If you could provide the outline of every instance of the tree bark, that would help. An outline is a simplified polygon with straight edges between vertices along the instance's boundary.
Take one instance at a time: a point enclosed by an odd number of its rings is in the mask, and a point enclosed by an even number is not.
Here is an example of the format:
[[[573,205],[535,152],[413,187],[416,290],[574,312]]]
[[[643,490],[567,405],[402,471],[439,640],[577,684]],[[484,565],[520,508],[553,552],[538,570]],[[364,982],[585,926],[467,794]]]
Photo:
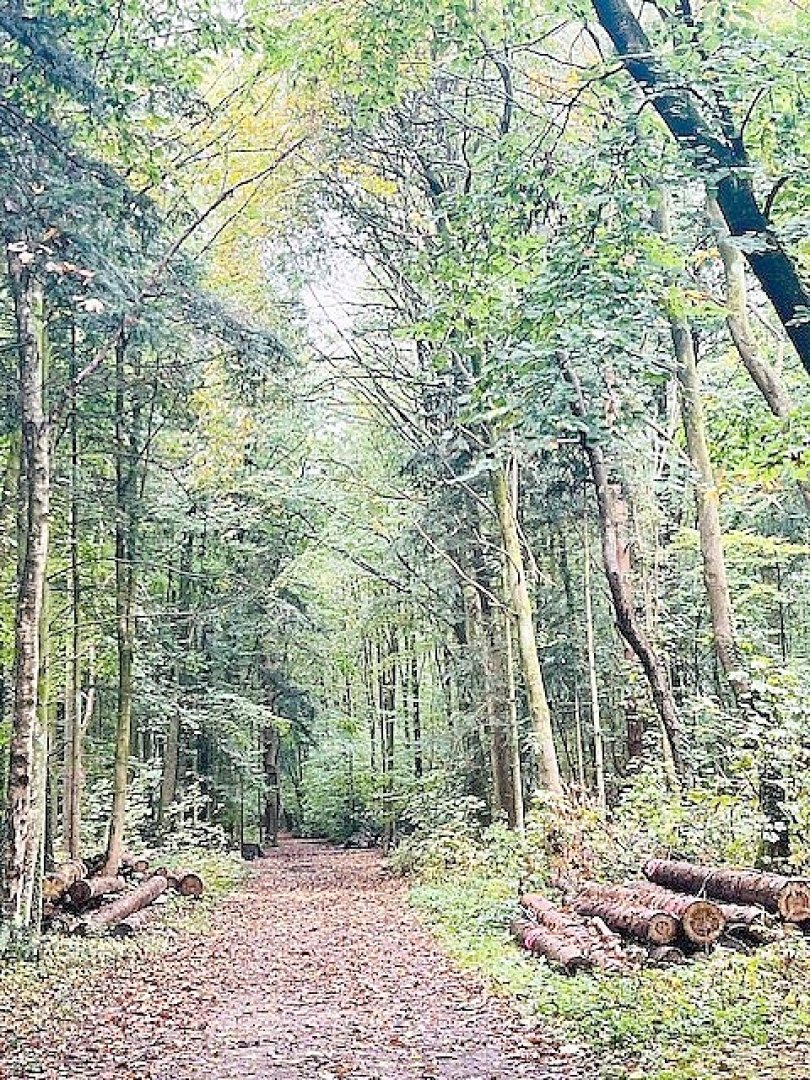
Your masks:
[[[584,565],[583,583],[584,589],[587,655],[588,665],[591,715],[597,800],[602,811],[607,810],[607,802],[604,760],[604,747],[596,663],[594,625],[592,599],[591,576],[590,537],[588,521],[584,521],[583,561]]]
[[[511,828],[516,828],[517,818],[514,780],[508,734],[509,718],[505,711],[507,691],[503,651],[503,633],[497,610],[493,608],[488,589],[470,585],[464,589],[469,644],[477,653],[476,661],[480,662],[481,682],[480,689],[489,755],[492,792],[491,805],[493,817],[504,813]],[[482,572],[479,566],[476,577]]]
[[[177,578],[176,600],[178,612],[176,619],[178,635],[178,651],[174,667],[178,698],[177,707],[170,710],[164,754],[158,817],[162,821],[165,812],[177,798],[177,792],[180,758],[181,713],[182,705],[181,697],[185,679],[182,660],[184,649],[190,652],[194,638],[193,622],[191,609],[192,595],[191,579],[194,550],[193,536],[190,531],[183,539]],[[180,633],[183,625],[187,628],[185,634]]]
[[[503,466],[497,465],[491,473],[491,485],[506,561],[511,604],[516,625],[521,663],[538,758],[542,786],[553,794],[562,796],[564,792],[554,740],[550,711],[537,646],[532,604],[528,588],[525,564],[514,507],[510,494],[506,471]]]
[[[799,923],[810,919],[810,879],[792,878],[772,873],[752,870],[736,870],[720,866],[702,865],[681,861],[650,859],[644,866],[644,875],[662,886],[707,895],[716,899],[742,905],[760,905],[770,912],[778,913],[784,920]]]
[[[689,767],[686,740],[670,684],[666,665],[656,651],[646,634],[636,613],[626,571],[626,553],[622,552],[618,540],[620,525],[616,494],[610,476],[603,448],[583,431],[582,443],[588,462],[597,500],[604,567],[614,607],[618,629],[639,660],[648,682],[668,742],[677,776],[682,780],[688,779]],[[579,378],[563,357],[559,357],[563,374],[573,388],[572,411],[581,420],[586,420],[586,409]]]
[[[141,910],[150,904],[167,889],[167,880],[163,877],[157,876],[150,878],[135,889],[102,908],[93,915],[84,920],[84,928],[92,932],[106,929],[136,912]]]
[[[125,366],[125,343],[120,339],[116,346],[116,406],[115,429],[116,464],[115,587],[118,663],[118,687],[113,799],[106,857],[105,875],[114,876],[118,871],[123,849],[128,791],[129,763],[131,743],[135,617],[134,518],[132,506],[137,465],[137,444],[135,430],[126,431],[127,380]]]
[[[265,790],[263,819],[265,840],[272,846],[277,846],[281,811],[281,792],[279,762],[281,743],[278,731],[273,724],[268,724],[263,730],[263,766]]]
[[[44,362],[42,343],[42,287],[17,253],[7,246],[9,279],[15,308],[19,358],[19,393],[22,434],[21,461],[22,514],[25,527],[15,619],[15,691],[10,749],[6,823],[7,828],[3,912],[12,932],[26,933],[38,925],[38,912],[35,906],[44,824],[35,802],[43,763],[36,750],[42,735],[37,714],[40,668],[40,629],[49,545],[50,459],[50,427],[45,409]]]
[[[572,902],[572,908],[581,915],[601,918],[612,930],[630,935],[637,940],[658,946],[671,944],[677,940],[680,932],[680,923],[676,917],[658,908],[627,897],[619,897],[594,887],[587,889]]]
[[[77,402],[74,395],[69,416],[70,446],[70,481],[68,527],[69,567],[68,599],[70,623],[65,701],[65,765],[63,811],[63,828],[66,847],[71,858],[78,858],[81,852],[81,797],[83,786],[83,753],[84,723],[81,688],[81,582],[79,562],[80,500],[80,465]],[[72,382],[77,372],[75,327],[71,329],[70,377]]]
[[[710,193],[707,198],[707,212],[713,228],[724,270],[727,314],[726,319],[730,335],[742,362],[773,415],[782,419],[789,417],[795,406],[778,371],[761,355],[748,313],[747,292],[744,257],[732,239],[716,198]],[[798,480],[797,485],[806,507],[810,512],[810,484]]]
[[[711,620],[715,649],[723,671],[737,698],[748,689],[748,679],[741,660],[736,638],[728,581],[719,511],[719,497],[709,450],[694,347],[690,330],[684,318],[672,316],[670,322],[681,389],[683,421],[688,454],[695,474],[695,495],[703,573]]]
[[[651,103],[676,141],[683,147],[695,166],[716,189],[717,202],[732,236],[746,238],[745,257],[773,306],[805,369],[810,375],[810,323],[806,313],[810,306],[810,290],[801,275],[797,263],[786,250],[757,202],[751,178],[751,166],[740,132],[728,133],[722,124],[708,120],[700,108],[700,100],[655,54],[655,49],[626,0],[592,0],[599,22],[612,41],[626,69]]]
[[[92,899],[125,891],[127,882],[121,877],[111,877],[99,876],[90,878],[81,878],[71,884],[67,890],[67,894],[72,904],[78,907],[84,906]]]

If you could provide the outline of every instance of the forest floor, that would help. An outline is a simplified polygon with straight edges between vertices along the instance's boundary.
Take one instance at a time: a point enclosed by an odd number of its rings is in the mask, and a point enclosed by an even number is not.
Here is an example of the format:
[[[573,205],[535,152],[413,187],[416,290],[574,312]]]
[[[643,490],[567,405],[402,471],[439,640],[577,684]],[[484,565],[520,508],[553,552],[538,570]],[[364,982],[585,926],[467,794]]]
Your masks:
[[[528,1028],[502,998],[492,995],[476,976],[459,972],[408,908],[406,884],[386,873],[378,853],[346,851],[313,842],[288,841],[255,865],[245,885],[214,907],[206,928],[177,934],[169,950],[153,953],[147,946],[123,951],[95,974],[65,982],[44,972],[36,1000],[27,999],[24,1008],[0,993],[0,1077],[7,1080],[25,1077],[152,1078],[180,1075],[188,1078],[302,1080],[581,1080],[592,1075],[578,1047],[555,1044],[553,1035]]]

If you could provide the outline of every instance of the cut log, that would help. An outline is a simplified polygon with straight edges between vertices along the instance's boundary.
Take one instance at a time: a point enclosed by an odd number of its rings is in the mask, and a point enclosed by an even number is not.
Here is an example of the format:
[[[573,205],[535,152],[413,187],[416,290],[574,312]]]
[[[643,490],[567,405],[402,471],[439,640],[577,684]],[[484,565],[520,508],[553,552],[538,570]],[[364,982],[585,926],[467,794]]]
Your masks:
[[[799,923],[810,919],[810,879],[785,876],[768,872],[733,869],[717,866],[707,866],[681,861],[649,859],[644,867],[645,876],[656,883],[679,891],[702,895],[741,905],[760,905],[770,912],[778,914],[784,921]]]
[[[627,955],[620,937],[609,930],[601,920],[583,917],[575,912],[561,909],[544,897],[537,894],[526,894],[520,900],[525,910],[535,917],[540,926],[579,948],[593,966],[603,970],[616,971],[629,970],[634,959]]]
[[[555,932],[582,937],[583,941],[590,941],[593,936],[589,930],[585,920],[575,913],[567,912],[559,908],[549,900],[538,894],[528,894],[521,897],[521,904],[536,920],[540,924]]]
[[[626,887],[644,903],[649,903],[674,916],[680,920],[684,936],[692,944],[702,947],[712,946],[720,937],[726,928],[726,921],[717,903],[698,896],[675,892],[647,881],[633,882]]]
[[[71,885],[76,881],[87,876],[87,870],[84,864],[79,860],[70,860],[61,864],[51,873],[45,876],[42,888],[43,900],[51,902],[59,901]]]
[[[72,904],[78,907],[82,907],[93,899],[122,892],[126,889],[126,881],[120,877],[101,877],[82,878],[72,883],[67,890],[67,894]]]
[[[137,856],[130,853],[124,853],[121,858],[120,863],[120,871],[124,871],[130,873],[145,873],[149,867],[149,859],[145,856]]]
[[[591,885],[572,902],[572,909],[580,915],[598,917],[611,929],[652,945],[668,945],[676,941],[680,932],[680,919],[654,906],[642,903],[636,896],[618,886],[603,886]]]
[[[130,937],[156,922],[160,914],[152,908],[146,908],[129,915],[110,928],[111,935],[115,937]]]
[[[186,869],[171,871],[168,878],[170,884],[180,895],[188,897],[197,897],[201,896],[204,890],[204,886],[201,876],[194,871]]]
[[[668,946],[650,946],[647,951],[648,958],[654,964],[664,966],[683,963],[686,959],[684,954],[678,947],[666,945]]]
[[[145,908],[167,889],[167,880],[162,877],[152,877],[121,897],[102,908],[84,921],[86,925],[86,929],[92,932],[98,932],[118,923],[132,914]]]
[[[592,963],[580,944],[570,938],[559,934],[545,927],[540,926],[528,919],[517,918],[512,921],[510,929],[514,938],[528,951],[542,955],[569,973],[590,968]]]

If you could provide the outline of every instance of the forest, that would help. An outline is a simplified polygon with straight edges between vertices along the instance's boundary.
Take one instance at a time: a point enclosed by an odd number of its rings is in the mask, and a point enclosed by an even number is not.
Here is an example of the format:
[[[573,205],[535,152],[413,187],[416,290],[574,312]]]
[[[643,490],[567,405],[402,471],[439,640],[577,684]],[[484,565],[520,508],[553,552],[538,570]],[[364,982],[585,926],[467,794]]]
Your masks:
[[[509,944],[509,913],[521,891],[567,900],[584,882],[618,883],[655,857],[810,877],[810,170],[810,18],[805,0],[76,0],[7,0],[0,9],[0,834],[0,1003],[31,958],[95,970],[101,959],[52,944],[42,878],[67,860],[90,859],[113,876],[132,851],[238,876],[233,853],[289,852],[287,837],[345,845],[347,861],[379,858],[451,959],[561,1031],[562,1046],[491,1076],[799,1080],[808,1064],[810,950],[801,936],[617,979],[564,976]],[[542,1072],[544,1057],[575,1045],[604,1071],[586,1071],[576,1053],[563,1072]]]

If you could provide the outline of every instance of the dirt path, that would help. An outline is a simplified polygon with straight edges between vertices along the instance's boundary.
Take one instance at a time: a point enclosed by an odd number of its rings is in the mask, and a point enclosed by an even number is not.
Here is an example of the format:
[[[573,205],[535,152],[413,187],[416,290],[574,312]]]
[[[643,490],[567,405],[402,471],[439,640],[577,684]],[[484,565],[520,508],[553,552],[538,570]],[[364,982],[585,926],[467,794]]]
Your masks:
[[[455,971],[406,906],[404,884],[387,878],[375,853],[341,851],[322,845],[292,840],[257,864],[246,886],[218,909],[210,934],[183,938],[171,955],[108,971],[94,988],[77,1025],[43,1017],[39,1035],[30,1036],[0,1067],[0,1076],[144,1080],[160,1077],[300,1080],[581,1080],[583,1073],[532,1038],[503,1002],[489,997],[478,983]]]

